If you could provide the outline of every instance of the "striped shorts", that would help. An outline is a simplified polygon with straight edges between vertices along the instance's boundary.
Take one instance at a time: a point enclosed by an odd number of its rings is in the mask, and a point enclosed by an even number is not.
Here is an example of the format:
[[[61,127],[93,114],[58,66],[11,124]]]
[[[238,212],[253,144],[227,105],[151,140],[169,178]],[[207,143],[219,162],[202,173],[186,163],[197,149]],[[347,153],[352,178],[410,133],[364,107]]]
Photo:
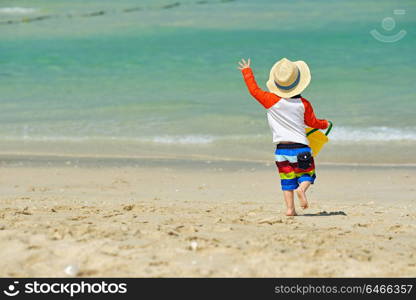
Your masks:
[[[276,164],[279,171],[281,182],[282,190],[293,190],[297,189],[300,183],[304,181],[309,181],[313,184],[315,180],[316,176],[315,171],[315,166],[313,157],[311,156],[306,168],[302,163],[302,169],[298,163],[298,155],[302,153],[311,153],[311,149],[307,146],[302,144],[280,144],[276,146],[275,156]]]

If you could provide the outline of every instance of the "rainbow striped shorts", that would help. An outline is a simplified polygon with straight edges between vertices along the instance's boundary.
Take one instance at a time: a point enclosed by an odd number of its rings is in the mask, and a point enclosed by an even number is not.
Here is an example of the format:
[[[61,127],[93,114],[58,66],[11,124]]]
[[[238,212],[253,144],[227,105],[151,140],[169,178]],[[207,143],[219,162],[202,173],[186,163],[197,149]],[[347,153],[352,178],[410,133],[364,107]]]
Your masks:
[[[275,153],[275,158],[281,181],[282,190],[292,190],[297,189],[300,183],[304,181],[309,181],[313,184],[316,177],[314,160],[311,154],[311,150],[308,146],[301,144],[278,144]],[[304,157],[308,157],[304,162]]]

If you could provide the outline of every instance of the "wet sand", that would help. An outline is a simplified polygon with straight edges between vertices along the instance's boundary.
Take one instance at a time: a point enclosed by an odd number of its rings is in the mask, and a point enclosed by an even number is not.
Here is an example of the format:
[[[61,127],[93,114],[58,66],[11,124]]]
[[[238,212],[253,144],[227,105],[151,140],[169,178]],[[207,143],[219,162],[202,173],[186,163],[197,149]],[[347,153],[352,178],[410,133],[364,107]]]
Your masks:
[[[0,275],[17,277],[36,276],[184,277],[216,277],[221,276],[254,277],[325,276],[336,277],[377,276],[416,276],[416,204],[416,167],[394,167],[318,166],[318,178],[309,195],[311,207],[306,212],[298,208],[299,217],[287,217],[274,164],[200,161],[172,161],[89,159],[75,159],[3,156],[1,160],[0,192],[0,256],[6,259],[0,260]]]

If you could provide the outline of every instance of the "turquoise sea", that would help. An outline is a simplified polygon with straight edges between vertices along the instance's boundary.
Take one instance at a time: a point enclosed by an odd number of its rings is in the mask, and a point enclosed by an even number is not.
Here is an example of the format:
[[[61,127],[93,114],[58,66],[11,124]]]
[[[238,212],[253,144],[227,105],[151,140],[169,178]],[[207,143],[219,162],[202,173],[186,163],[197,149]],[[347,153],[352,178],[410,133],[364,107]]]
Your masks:
[[[308,62],[313,75],[312,83],[303,95],[312,102],[318,117],[332,120],[335,126],[322,157],[322,161],[351,162],[416,162],[412,155],[416,140],[416,108],[415,61],[416,2],[412,0],[394,1],[381,0],[347,1],[208,0],[204,1],[146,0],[137,1],[127,0],[1,0],[0,5],[0,153],[21,152],[96,154],[193,156],[268,160],[272,151],[271,138],[263,108],[248,95],[237,67],[237,60],[250,57],[259,83],[264,89],[270,67],[281,57]],[[405,36],[395,42],[384,42],[372,37],[371,30],[377,30],[381,36],[392,37],[405,30]],[[400,149],[404,153],[401,158],[387,153]]]

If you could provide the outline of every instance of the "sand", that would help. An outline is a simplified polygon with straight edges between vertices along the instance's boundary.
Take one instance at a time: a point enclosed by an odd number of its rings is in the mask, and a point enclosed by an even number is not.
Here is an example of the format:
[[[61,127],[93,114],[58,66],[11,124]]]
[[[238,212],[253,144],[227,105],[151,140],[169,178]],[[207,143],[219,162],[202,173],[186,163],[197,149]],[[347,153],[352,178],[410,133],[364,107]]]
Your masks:
[[[318,178],[310,193],[310,209],[303,211],[298,207],[299,217],[286,217],[277,174],[274,164],[255,162],[251,163],[231,162],[105,159],[91,158],[16,157],[2,156],[1,161],[0,189],[0,276],[25,277],[29,276],[160,277],[297,277],[416,276],[416,210],[415,197],[416,169],[412,167],[370,167],[321,165],[318,169]]]

